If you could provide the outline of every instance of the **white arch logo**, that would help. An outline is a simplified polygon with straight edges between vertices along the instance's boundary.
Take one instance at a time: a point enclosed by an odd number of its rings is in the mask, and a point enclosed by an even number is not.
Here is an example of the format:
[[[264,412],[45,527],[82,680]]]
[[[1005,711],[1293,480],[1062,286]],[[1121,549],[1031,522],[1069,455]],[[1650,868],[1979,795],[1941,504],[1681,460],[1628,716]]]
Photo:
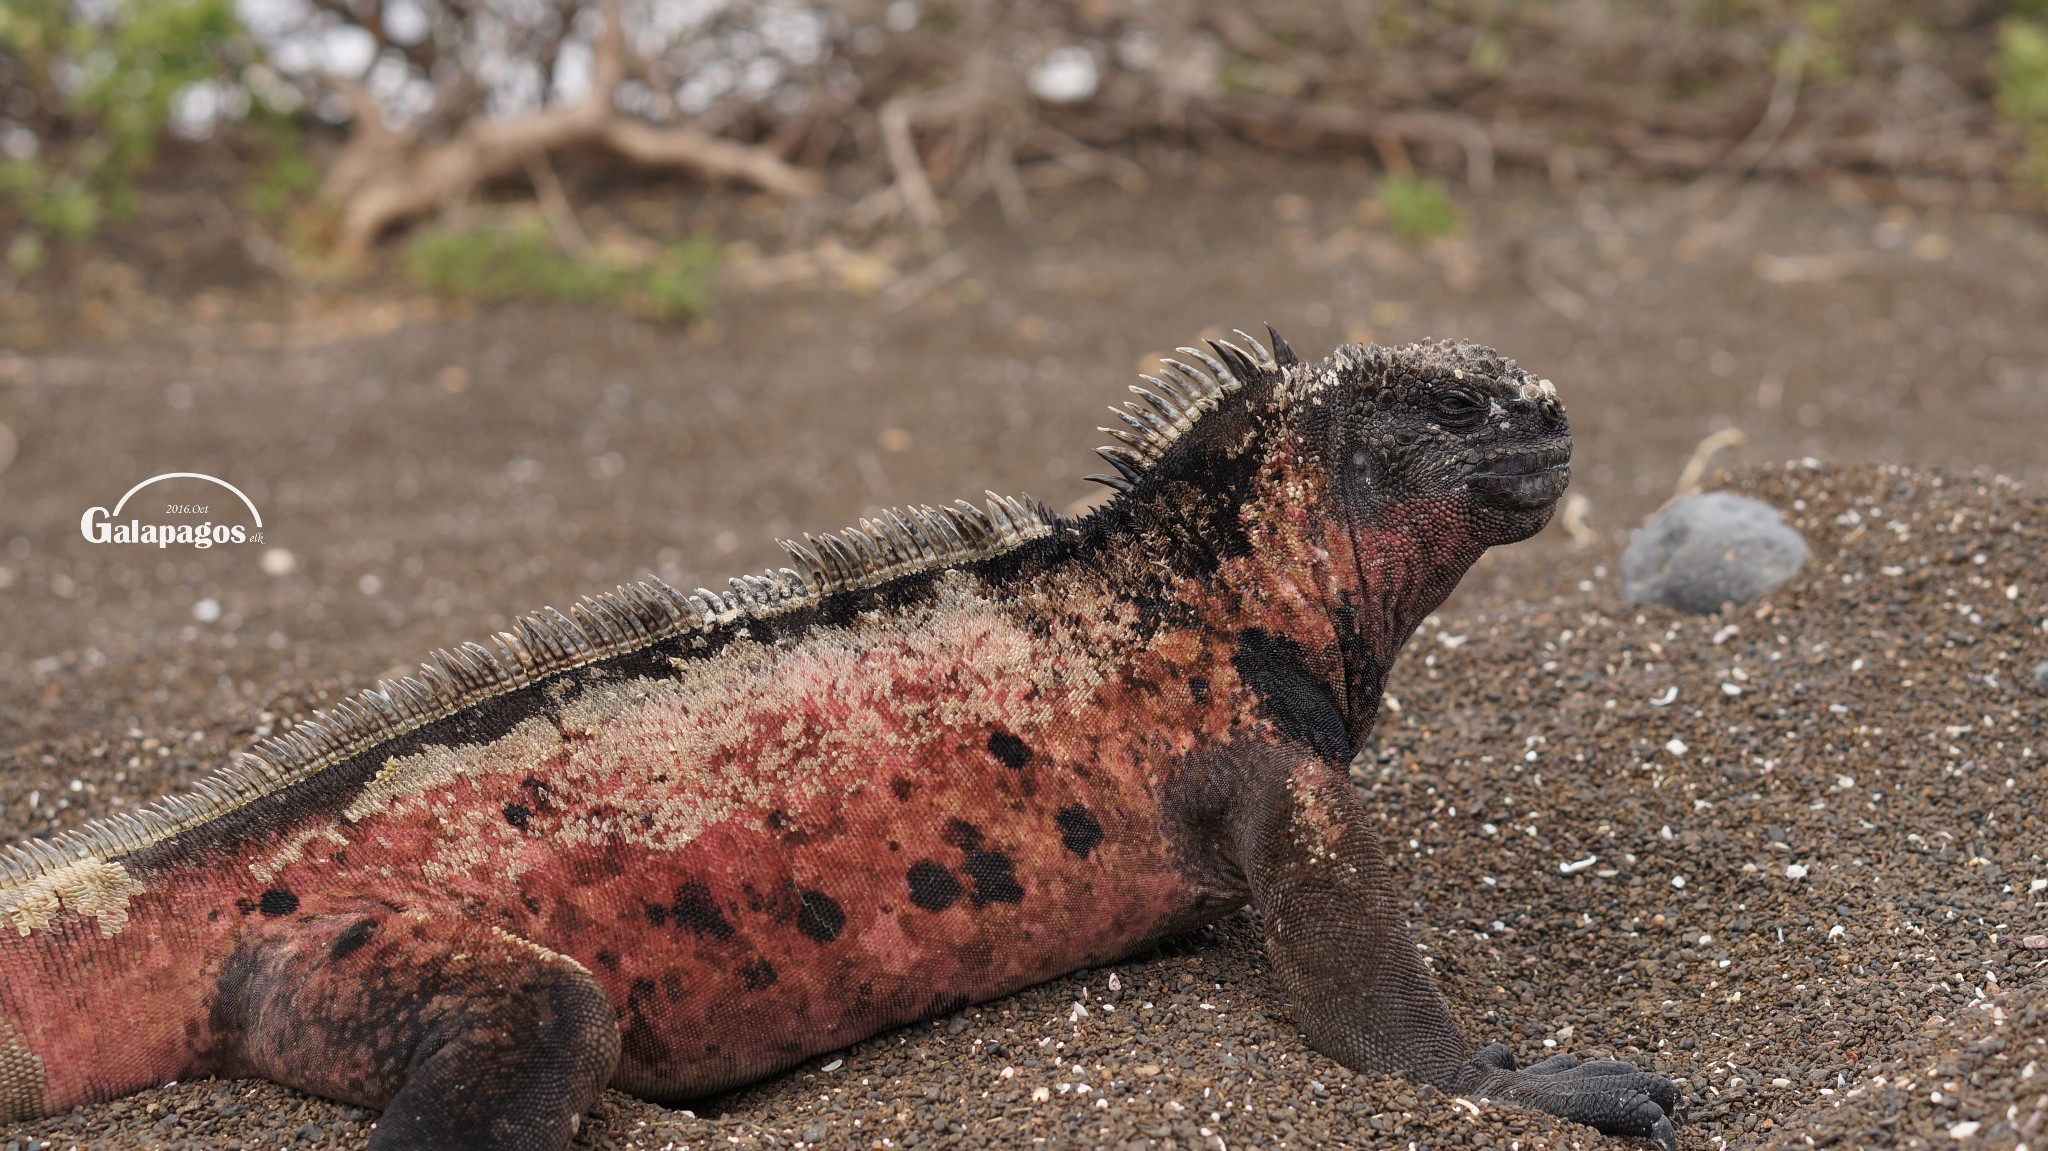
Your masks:
[[[89,543],[151,543],[161,548],[180,543],[204,550],[217,544],[262,542],[262,518],[252,500],[239,488],[217,477],[199,473],[175,472],[158,475],[133,485],[110,510],[96,506],[88,509],[81,518],[81,533]],[[210,482],[232,493],[250,513],[255,530],[240,524],[220,524],[209,520],[199,523],[144,523],[134,517],[125,522],[116,522],[127,502],[142,490],[162,481],[183,478]],[[166,514],[198,515],[206,513],[207,507],[188,505],[168,505]]]

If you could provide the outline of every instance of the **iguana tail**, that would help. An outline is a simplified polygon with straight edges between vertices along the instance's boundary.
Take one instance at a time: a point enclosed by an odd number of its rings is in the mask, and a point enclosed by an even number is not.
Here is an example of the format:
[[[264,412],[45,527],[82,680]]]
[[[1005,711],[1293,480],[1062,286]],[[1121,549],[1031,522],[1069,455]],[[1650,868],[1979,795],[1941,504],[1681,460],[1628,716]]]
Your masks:
[[[201,912],[187,919],[179,911],[181,892],[140,882],[123,864],[87,856],[0,887],[0,1123],[59,1113],[79,1104],[109,1099],[199,1071],[207,1041],[206,994],[224,949],[223,926]]]
[[[501,929],[397,908],[377,900],[298,895],[282,887],[251,890],[243,866],[186,862],[155,870],[89,857],[39,871],[0,889],[0,1123],[52,1114],[195,1075],[260,1076],[321,1095],[386,1111],[370,1144],[375,1150],[458,1145],[502,1151],[554,1151],[565,1146],[616,1066],[621,1044],[614,1009],[595,977],[573,960]]]

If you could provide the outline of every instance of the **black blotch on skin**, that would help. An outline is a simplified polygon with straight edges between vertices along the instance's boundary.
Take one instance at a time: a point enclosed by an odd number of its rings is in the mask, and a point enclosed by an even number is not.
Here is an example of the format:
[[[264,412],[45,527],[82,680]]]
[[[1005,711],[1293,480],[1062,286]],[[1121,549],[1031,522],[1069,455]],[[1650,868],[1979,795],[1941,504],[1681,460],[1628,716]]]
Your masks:
[[[974,884],[973,903],[978,907],[997,902],[1020,903],[1025,893],[1015,878],[1013,862],[1000,851],[972,851],[968,856],[964,868]]]
[[[987,745],[989,751],[997,760],[1012,770],[1021,770],[1032,758],[1032,750],[1021,738],[1006,730],[997,730],[990,735]]]
[[[1260,697],[1264,710],[1283,734],[1308,746],[1325,760],[1337,765],[1347,763],[1352,755],[1346,722],[1328,690],[1309,673],[1300,646],[1288,637],[1272,635],[1258,628],[1244,631],[1231,661],[1241,679]]]
[[[1138,630],[1143,636],[1150,637],[1165,629],[1196,627],[1197,617],[1195,610],[1189,605],[1169,596],[1161,595],[1139,595],[1129,598],[1139,614]]]
[[[625,1017],[620,1035],[622,1055],[643,1065],[657,1067],[665,1064],[670,1056],[670,1049],[648,1020],[654,1011],[657,989],[653,981],[639,978],[631,984],[624,1013]]]
[[[949,820],[942,835],[943,841],[963,851],[973,851],[982,845],[983,837],[978,828],[964,820],[956,819]]]
[[[705,886],[696,882],[678,887],[671,913],[676,925],[700,936],[708,936],[721,941],[733,937],[734,929],[725,918]]]
[[[295,913],[300,905],[298,897],[289,891],[281,889],[271,889],[262,893],[257,905],[262,914],[269,917],[281,917]]]
[[[838,937],[845,925],[845,914],[840,905],[829,896],[819,891],[811,890],[802,893],[796,923],[803,934],[820,943],[830,943]]]
[[[942,911],[957,901],[963,892],[959,882],[949,871],[934,861],[922,860],[912,865],[906,873],[912,904],[927,911]]]
[[[336,961],[342,960],[365,945],[374,933],[377,925],[374,920],[365,920],[355,924],[347,929],[338,936],[330,951],[330,959]]]
[[[668,909],[660,905],[646,902],[643,907],[648,922],[655,927],[662,927],[667,920]]]
[[[509,803],[503,806],[502,812],[505,819],[509,824],[517,829],[524,830],[528,827],[532,813],[527,807],[516,803]]]
[[[781,837],[783,843],[790,845],[799,845],[809,842],[811,835],[797,824],[787,812],[778,809],[770,812],[767,818],[767,825]]]
[[[261,965],[255,952],[245,944],[235,949],[222,965],[209,1011],[209,1024],[215,1034],[228,1034],[242,1027],[241,1020],[247,1007],[246,1001],[262,977]]]
[[[773,985],[777,979],[777,974],[772,964],[764,958],[758,957],[739,968],[738,973],[744,987],[750,991],[760,990]]]
[[[619,963],[619,957],[617,953],[608,949],[600,949],[595,954],[595,959],[599,967],[609,971],[616,971]]]
[[[898,801],[907,801],[912,793],[912,784],[908,779],[899,776],[891,779],[889,785],[892,793]]]
[[[1346,674],[1347,699],[1355,701],[1373,701],[1373,707],[1361,709],[1347,721],[1349,742],[1362,747],[1371,737],[1377,721],[1377,707],[1384,685],[1384,669],[1375,661],[1363,629],[1357,623],[1358,611],[1347,592],[1337,611],[1338,633]]]
[[[1208,698],[1211,685],[1209,680],[1204,677],[1190,677],[1186,682],[1191,698],[1198,703],[1205,702]]]
[[[1060,832],[1064,846],[1083,860],[1104,840],[1104,832],[1099,822],[1085,806],[1076,804],[1062,809],[1055,815],[1055,823]]]

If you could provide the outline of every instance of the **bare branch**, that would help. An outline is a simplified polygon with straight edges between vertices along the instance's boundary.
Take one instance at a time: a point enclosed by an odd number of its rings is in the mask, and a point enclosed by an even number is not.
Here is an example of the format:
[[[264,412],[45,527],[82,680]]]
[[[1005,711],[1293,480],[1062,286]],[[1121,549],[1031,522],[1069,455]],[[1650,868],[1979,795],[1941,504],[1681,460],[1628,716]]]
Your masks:
[[[627,158],[642,164],[692,170],[710,178],[745,182],[792,198],[811,196],[820,190],[821,180],[815,172],[793,167],[763,148],[741,144],[683,126],[657,127],[620,115],[605,121],[600,137],[604,143]]]
[[[1149,183],[1149,178],[1141,166],[1121,156],[1092,147],[1052,126],[1040,124],[1032,137],[1046,146],[1058,162],[1081,173],[1111,180],[1126,191],[1134,193],[1144,192]]]
[[[351,141],[345,180],[340,164],[330,178],[329,193],[342,203],[339,249],[344,259],[359,258],[385,229],[467,199],[480,184],[527,166],[547,212],[551,171],[529,166],[537,155],[575,143],[601,143],[637,164],[688,169],[712,178],[744,181],[787,196],[807,196],[819,190],[817,175],[792,167],[766,150],[718,138],[688,127],[656,127],[616,112],[612,95],[626,67],[626,52],[616,0],[604,5],[607,24],[595,43],[591,89],[575,102],[501,120],[470,120],[448,140],[426,147],[394,139]],[[566,197],[558,205],[566,214]]]
[[[1687,191],[1686,200],[1696,207],[1710,199],[1725,187],[1755,169],[1777,145],[1795,114],[1809,46],[1807,34],[1801,28],[1790,35],[1782,46],[1765,112],[1748,137],[1699,177]]]
[[[985,70],[970,62],[967,79],[951,85],[911,96],[894,98],[884,104],[877,115],[886,151],[906,208],[919,227],[935,227],[940,221],[937,199],[915,144],[912,127],[924,121],[955,119],[973,113],[985,100],[985,87],[980,78]]]
[[[599,101],[609,110],[614,92],[625,76],[627,69],[627,49],[625,44],[622,19],[617,0],[605,0],[601,7],[604,25],[593,46],[593,62],[589,98]]]
[[[590,241],[577,219],[561,183],[544,151],[537,150],[525,154],[522,158],[527,173],[534,186],[538,200],[558,246],[569,256],[579,256],[590,249]]]
[[[1462,113],[1429,111],[1390,112],[1268,98],[1245,97],[1228,100],[1198,101],[1202,111],[1231,128],[1302,129],[1325,135],[1371,141],[1383,156],[1394,150],[1388,141],[1403,143],[1412,141],[1454,144],[1465,152],[1468,183],[1477,190],[1491,187],[1498,152],[1533,161],[1548,157],[1549,141],[1508,138]]]
[[[1030,220],[1028,196],[1016,169],[1014,151],[1007,135],[999,133],[990,138],[985,160],[987,178],[994,189],[1007,221],[1014,226]]]

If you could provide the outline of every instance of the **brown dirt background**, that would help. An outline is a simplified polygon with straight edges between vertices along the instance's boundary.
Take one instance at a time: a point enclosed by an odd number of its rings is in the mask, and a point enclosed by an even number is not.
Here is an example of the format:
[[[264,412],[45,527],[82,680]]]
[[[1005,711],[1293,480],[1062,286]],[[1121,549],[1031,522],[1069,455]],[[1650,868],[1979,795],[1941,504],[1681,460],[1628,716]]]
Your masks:
[[[1082,190],[1034,200],[1038,222],[1015,230],[977,213],[951,230],[966,273],[906,307],[835,290],[727,294],[700,326],[667,329],[596,311],[532,306],[474,310],[398,293],[331,295],[260,279],[234,259],[189,280],[155,274],[89,335],[0,352],[0,417],[18,448],[0,478],[0,835],[44,834],[181,786],[286,717],[531,609],[654,572],[687,588],[778,561],[774,535],[836,526],[887,504],[1022,490],[1061,507],[1088,496],[1095,426],[1146,357],[1197,336],[1270,320],[1310,357],[1345,339],[1475,338],[1557,381],[1573,414],[1592,538],[1576,543],[1560,528],[1484,562],[1395,673],[1406,712],[1358,775],[1380,809],[1419,930],[1473,1039],[1621,1054],[1685,1077],[1698,1094],[1681,1145],[2004,1145],[2039,1136],[2045,1001],[2017,937],[2040,931],[2043,708],[2024,671],[2046,657],[2041,504],[1988,477],[2048,481],[2048,226],[2033,216],[1867,204],[1850,193],[1757,183],[1697,206],[1681,187],[1617,182],[1566,192],[1523,178],[1466,203],[1467,232],[1421,249],[1397,241],[1359,210],[1372,178],[1364,167],[1243,153],[1163,160],[1148,196]],[[1109,971],[1089,972],[867,1043],[685,1114],[610,1095],[579,1146],[1085,1146],[1591,1146],[1601,1137],[1533,1115],[1352,1077],[1299,1043],[1243,916],[1114,969],[1124,988],[1104,1011]],[[1796,469],[1745,480],[1795,514],[1817,545],[1815,561],[1766,616],[1691,622],[1622,606],[1613,572],[1626,531],[1664,500],[1695,442],[1729,424],[1750,436],[1724,463],[1809,458],[1984,470],[1977,480]],[[185,1084],[4,1132],[8,1146],[360,1146],[375,1116],[262,1084]],[[243,485],[294,568],[267,575],[257,547],[165,551],[86,545],[77,517],[162,471],[204,471]],[[796,226],[760,201],[688,195],[667,206],[776,246]],[[222,506],[218,488],[165,483],[136,498]],[[1618,864],[1613,878],[1556,871],[1590,851]],[[1737,653],[1762,686],[1725,697]]]

